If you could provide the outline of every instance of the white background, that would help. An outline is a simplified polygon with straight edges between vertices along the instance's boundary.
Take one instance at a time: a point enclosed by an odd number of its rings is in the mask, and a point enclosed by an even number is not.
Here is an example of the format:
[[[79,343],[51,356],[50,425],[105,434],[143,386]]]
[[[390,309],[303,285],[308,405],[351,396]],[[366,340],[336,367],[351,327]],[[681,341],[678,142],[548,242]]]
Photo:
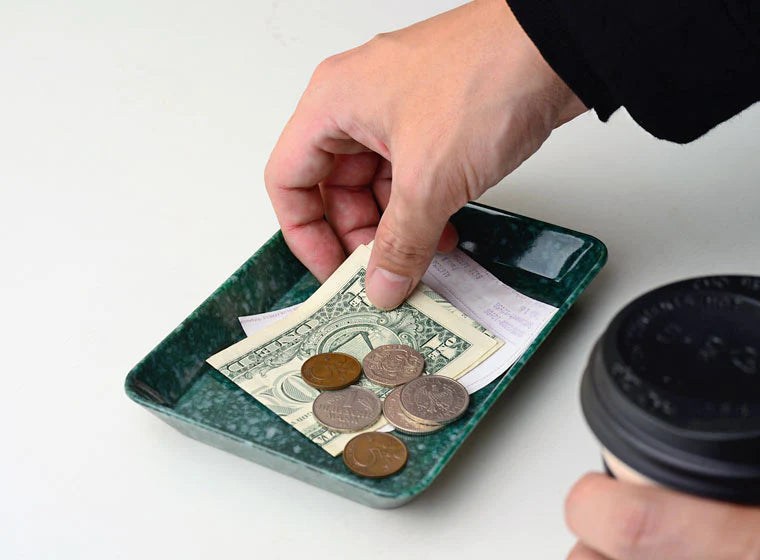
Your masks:
[[[427,492],[401,510],[375,511],[184,437],[127,399],[121,386],[127,372],[278,228],[262,185],[264,162],[315,66],[323,57],[453,6],[455,2],[386,0],[252,1],[11,2],[0,0],[0,237],[2,245],[2,384],[0,388],[0,555],[4,558],[331,558],[475,558],[495,554],[508,558],[561,559],[574,542],[561,517],[564,495],[578,477],[599,465],[598,449],[582,418],[578,401],[578,383],[591,345],[615,311],[632,297],[659,284],[691,275],[718,273],[760,273],[759,105],[688,146],[655,141],[620,111],[605,126],[590,113],[556,132],[539,153],[482,201],[595,235],[610,247],[608,265]]]

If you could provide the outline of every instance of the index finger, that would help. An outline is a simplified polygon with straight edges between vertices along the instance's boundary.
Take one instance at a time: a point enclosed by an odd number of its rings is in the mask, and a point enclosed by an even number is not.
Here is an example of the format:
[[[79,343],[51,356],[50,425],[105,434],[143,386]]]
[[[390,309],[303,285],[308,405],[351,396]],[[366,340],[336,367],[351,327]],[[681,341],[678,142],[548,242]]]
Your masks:
[[[283,131],[271,155],[265,171],[265,185],[286,241],[293,254],[321,281],[326,280],[345,258],[345,253],[335,233],[324,218],[324,207],[318,184],[329,175],[333,167],[336,153],[357,153],[366,149],[330,124],[328,119],[308,118],[297,110]]]

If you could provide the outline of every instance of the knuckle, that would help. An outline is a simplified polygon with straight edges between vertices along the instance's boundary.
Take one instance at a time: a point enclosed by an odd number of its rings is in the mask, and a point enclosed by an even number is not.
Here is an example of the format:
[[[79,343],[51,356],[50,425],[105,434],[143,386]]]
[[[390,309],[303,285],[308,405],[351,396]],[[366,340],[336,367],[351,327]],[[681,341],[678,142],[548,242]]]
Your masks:
[[[372,39],[368,42],[368,46],[375,48],[379,47],[388,50],[386,49],[392,48],[396,41],[397,34],[393,32],[381,32],[374,35]]]
[[[352,75],[351,60],[349,53],[341,53],[331,56],[321,61],[314,70],[307,86],[299,102],[299,106],[315,108],[321,107],[326,103],[345,92],[346,79]]]
[[[267,193],[270,198],[274,197],[276,192],[283,187],[283,170],[281,164],[278,163],[277,157],[274,153],[268,161],[264,170],[264,186]]]
[[[268,193],[271,193],[274,186],[274,179],[273,174],[274,176],[273,164],[271,158],[270,158],[265,167],[264,172],[264,181],[265,187]]]
[[[408,41],[404,40],[402,34],[393,31],[376,34],[366,45],[368,52],[382,57],[381,58],[394,64],[400,62],[405,58],[412,55],[412,48]]]
[[[314,83],[319,83],[330,80],[340,66],[341,55],[332,55],[321,61],[316,67],[312,75],[310,83],[313,87]]]
[[[338,55],[331,55],[320,62],[315,69],[315,73],[328,73],[334,69],[338,64]]]

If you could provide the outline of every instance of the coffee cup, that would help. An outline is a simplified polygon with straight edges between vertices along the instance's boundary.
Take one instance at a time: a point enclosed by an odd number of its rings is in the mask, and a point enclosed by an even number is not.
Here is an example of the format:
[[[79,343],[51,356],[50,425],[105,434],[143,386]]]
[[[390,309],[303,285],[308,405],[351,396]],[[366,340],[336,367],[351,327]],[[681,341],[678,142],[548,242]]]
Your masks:
[[[711,276],[682,281],[653,290],[632,301],[615,316],[592,350],[581,386],[581,403],[587,422],[602,446],[602,457],[608,473],[617,478],[643,484],[655,484],[703,497],[739,503],[760,505],[760,276]]]

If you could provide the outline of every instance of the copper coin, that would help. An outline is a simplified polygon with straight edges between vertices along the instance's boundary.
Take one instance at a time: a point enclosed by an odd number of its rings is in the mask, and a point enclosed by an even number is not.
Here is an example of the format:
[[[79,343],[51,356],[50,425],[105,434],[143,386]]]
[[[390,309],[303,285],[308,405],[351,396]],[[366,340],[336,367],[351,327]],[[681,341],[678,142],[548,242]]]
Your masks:
[[[416,421],[409,417],[403,410],[400,405],[400,397],[402,386],[390,392],[385,398],[383,405],[383,413],[386,420],[400,432],[409,435],[418,435],[429,434],[439,430],[444,426],[441,424],[424,424]]]
[[[406,446],[401,440],[391,434],[380,432],[367,432],[356,436],[348,442],[343,452],[344,462],[349,469],[356,474],[364,477],[377,478],[386,477],[396,473],[403,468],[407,461],[408,453]]]
[[[312,411],[315,418],[318,422],[332,431],[343,432],[357,432],[369,427],[381,417],[382,405],[380,399],[370,390],[354,386],[350,386],[340,390],[321,393],[313,402]]]
[[[405,384],[421,375],[425,364],[424,357],[416,350],[409,346],[401,344],[388,344],[376,348],[365,356],[362,363],[366,377],[375,384],[387,387],[394,387]]]
[[[443,424],[455,421],[465,413],[469,404],[469,395],[465,387],[460,383],[447,377],[436,375],[429,375],[415,379],[403,387],[400,394],[400,404],[403,411],[414,420],[424,423],[436,423]]]
[[[301,376],[308,385],[320,390],[336,390],[344,388],[355,382],[361,376],[361,365],[358,360],[348,354],[336,353],[322,353],[309,358],[301,367]]]

